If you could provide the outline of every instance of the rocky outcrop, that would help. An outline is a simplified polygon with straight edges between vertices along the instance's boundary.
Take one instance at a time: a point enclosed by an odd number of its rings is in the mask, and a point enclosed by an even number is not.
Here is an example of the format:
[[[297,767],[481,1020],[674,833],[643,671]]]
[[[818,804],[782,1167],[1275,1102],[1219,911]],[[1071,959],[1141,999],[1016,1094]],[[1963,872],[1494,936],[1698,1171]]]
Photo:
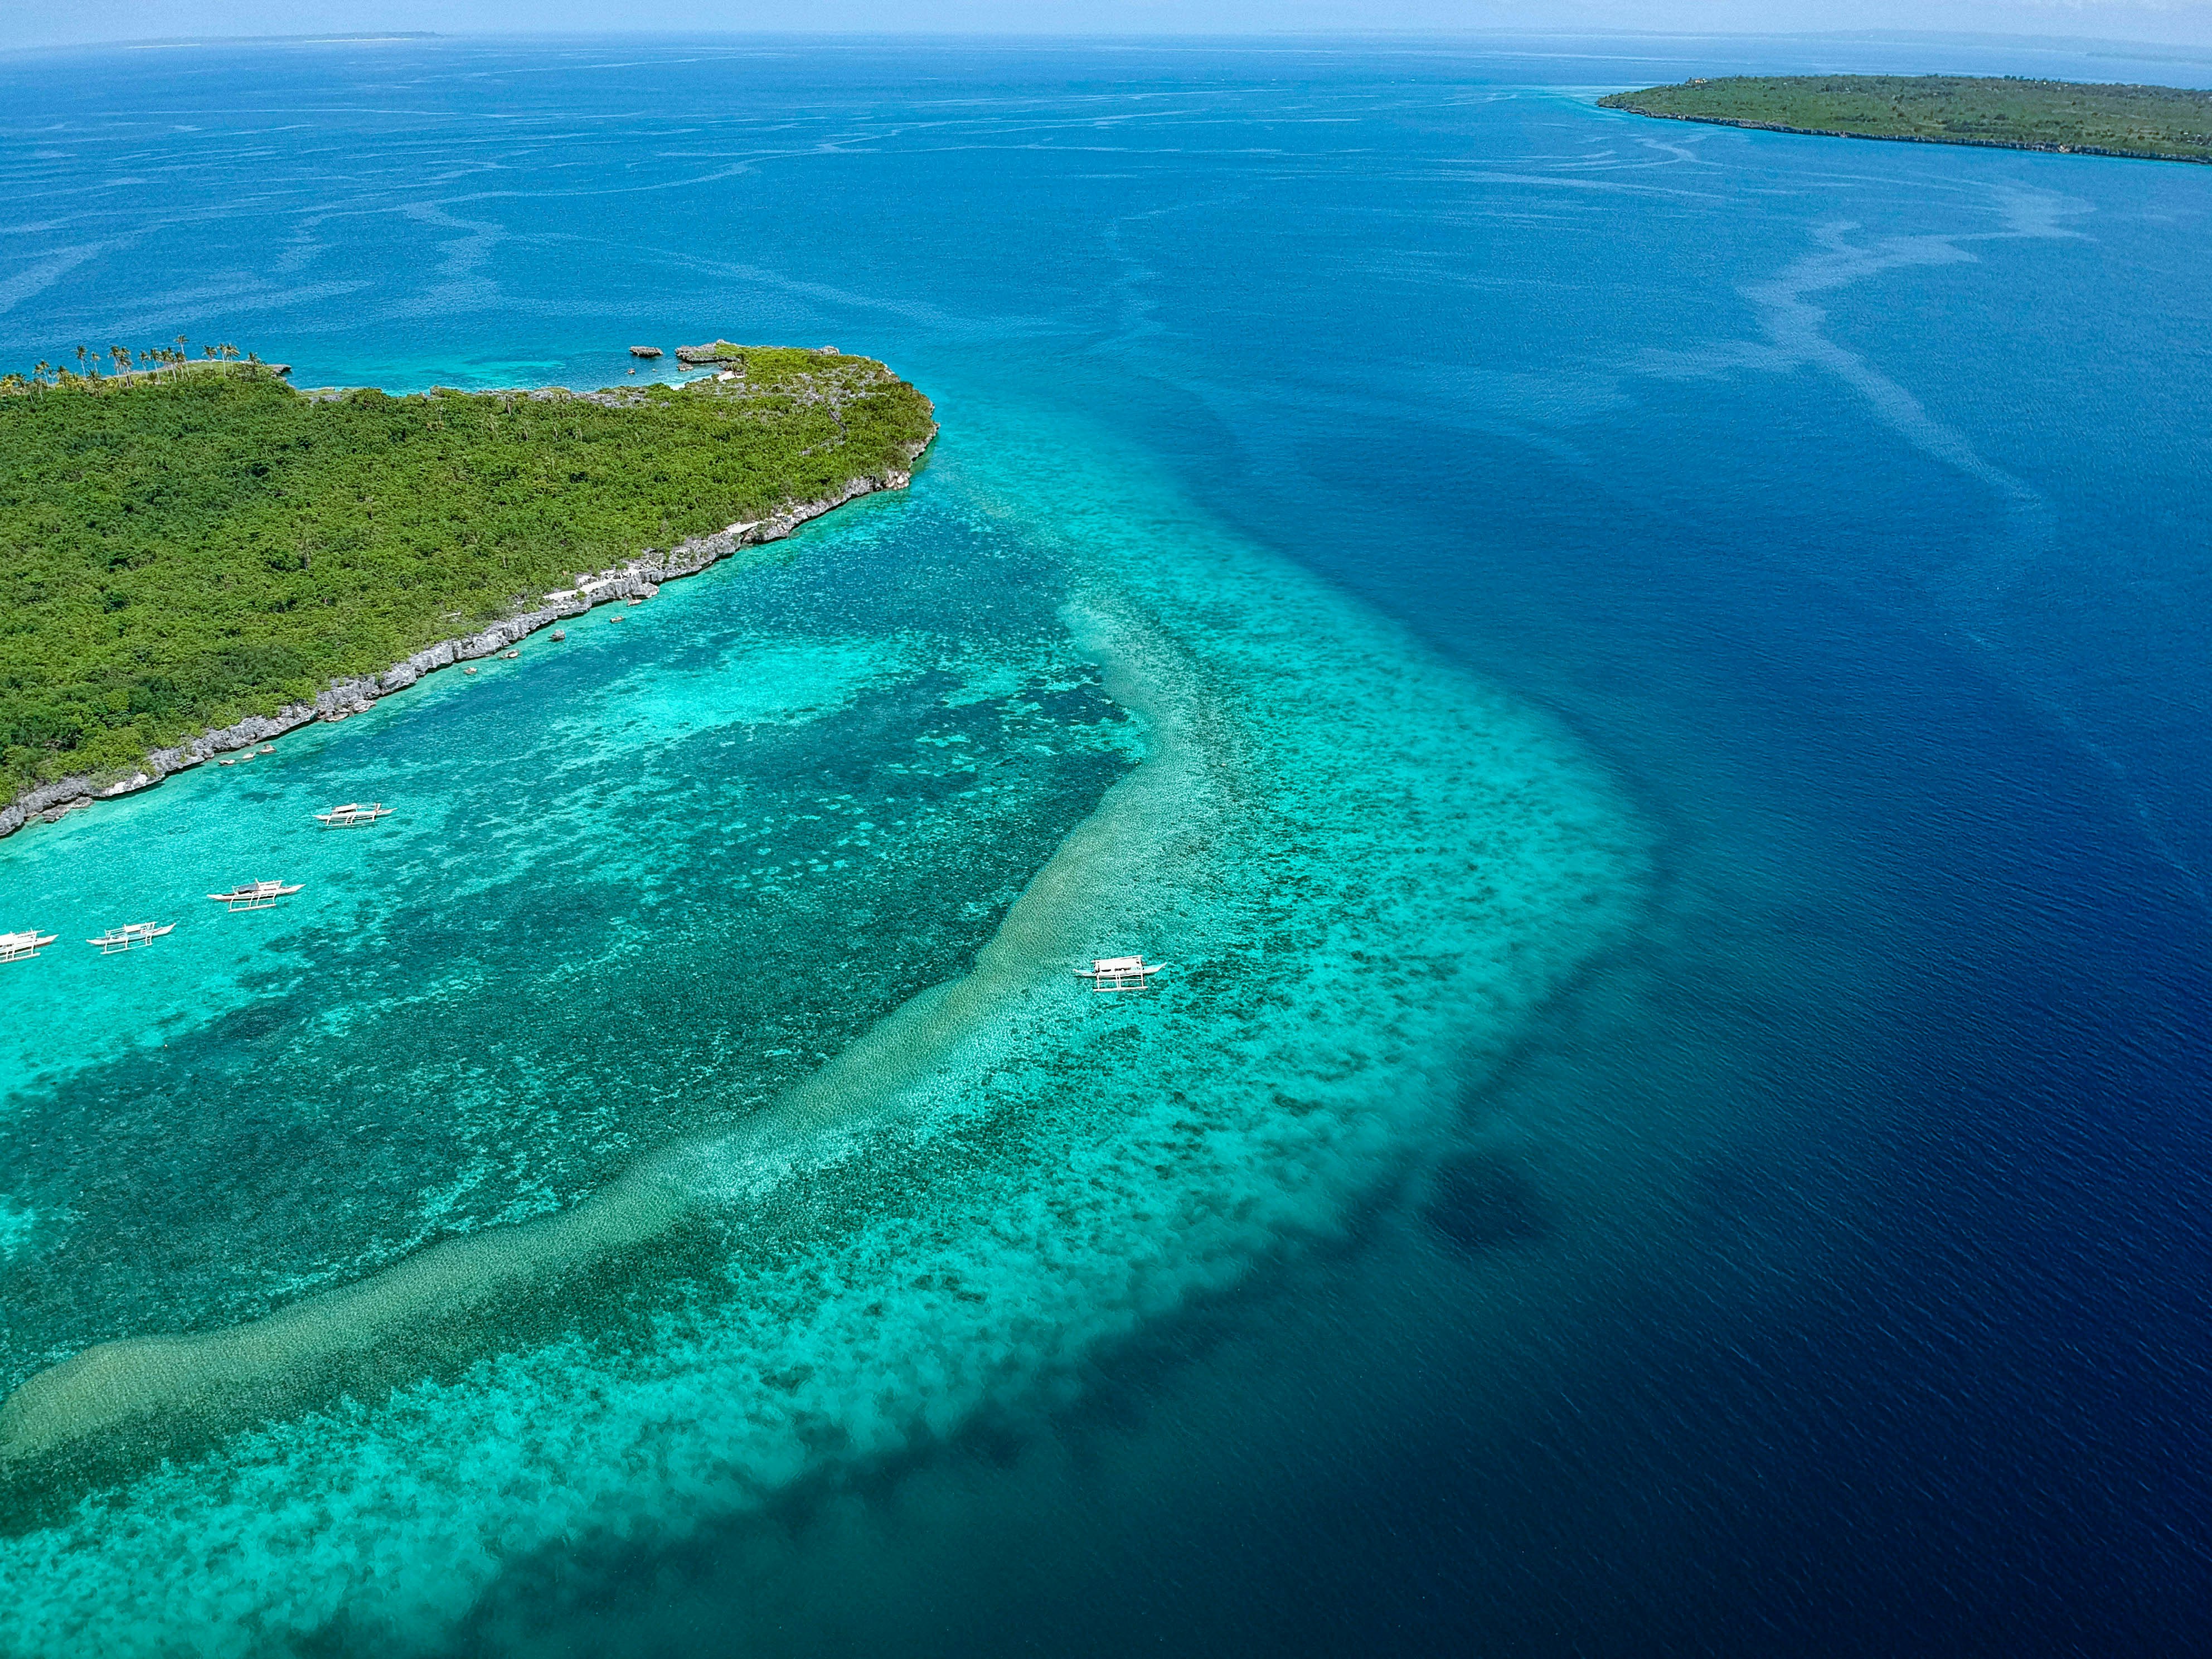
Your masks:
[[[438,669],[494,655],[540,629],[585,614],[599,604],[653,596],[661,583],[696,574],[742,549],[782,538],[803,524],[861,495],[909,485],[911,471],[892,468],[878,476],[850,477],[836,493],[787,506],[763,520],[740,523],[595,573],[580,573],[574,587],[544,594],[535,605],[471,635],[432,645],[374,676],[335,681],[312,702],[286,705],[270,715],[250,715],[231,726],[201,732],[179,746],[153,750],[136,767],[120,775],[76,776],[40,784],[0,810],[0,838],[10,835],[33,819],[48,822],[103,799],[131,794],[218,756],[265,743],[315,720],[367,711],[380,697],[406,689]],[[926,442],[909,450],[909,462],[922,453]]]

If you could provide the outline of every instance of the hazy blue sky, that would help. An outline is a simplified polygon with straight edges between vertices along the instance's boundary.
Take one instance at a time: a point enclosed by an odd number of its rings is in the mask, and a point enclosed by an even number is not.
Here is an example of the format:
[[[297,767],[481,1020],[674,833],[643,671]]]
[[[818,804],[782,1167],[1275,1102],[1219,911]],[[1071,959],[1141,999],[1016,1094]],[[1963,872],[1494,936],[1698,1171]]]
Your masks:
[[[5,0],[0,6],[0,47],[164,37],[381,29],[471,33],[695,30],[1067,33],[1260,33],[1370,29],[1617,28],[1783,32],[1901,28],[2113,38],[2212,46],[2212,0]]]

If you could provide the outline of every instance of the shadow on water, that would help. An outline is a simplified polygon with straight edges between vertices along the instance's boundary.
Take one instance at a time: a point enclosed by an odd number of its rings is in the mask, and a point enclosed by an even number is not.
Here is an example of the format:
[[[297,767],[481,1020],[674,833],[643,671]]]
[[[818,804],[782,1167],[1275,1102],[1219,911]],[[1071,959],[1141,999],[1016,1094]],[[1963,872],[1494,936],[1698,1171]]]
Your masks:
[[[1503,1152],[1475,1150],[1445,1160],[1431,1176],[1430,1194],[1421,1213],[1429,1226],[1455,1246],[1471,1254],[1543,1239],[1552,1229],[1549,1206],[1531,1176]]]

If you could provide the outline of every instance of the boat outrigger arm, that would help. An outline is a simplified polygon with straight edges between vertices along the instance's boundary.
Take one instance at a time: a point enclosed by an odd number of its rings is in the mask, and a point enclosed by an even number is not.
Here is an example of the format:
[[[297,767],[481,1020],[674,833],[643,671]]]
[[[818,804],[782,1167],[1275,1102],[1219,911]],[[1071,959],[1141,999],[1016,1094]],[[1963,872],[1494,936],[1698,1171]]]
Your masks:
[[[347,803],[334,807],[329,811],[313,815],[325,827],[337,827],[373,822],[383,817],[392,815],[393,810],[378,803]]]
[[[1091,968],[1073,969],[1077,976],[1090,979],[1096,992],[1146,989],[1150,977],[1162,970],[1165,963],[1146,963],[1140,956],[1095,959]]]
[[[270,908],[279,901],[301,890],[302,884],[286,884],[277,881],[258,881],[241,884],[229,893],[209,894],[210,900],[225,902],[232,911]]]
[[[26,959],[36,957],[43,947],[54,943],[57,936],[42,934],[34,929],[26,931],[0,934],[0,962]]]
[[[175,924],[157,925],[143,923],[125,925],[110,930],[100,937],[88,939],[88,943],[98,947],[103,955],[118,953],[146,945],[173,930]]]

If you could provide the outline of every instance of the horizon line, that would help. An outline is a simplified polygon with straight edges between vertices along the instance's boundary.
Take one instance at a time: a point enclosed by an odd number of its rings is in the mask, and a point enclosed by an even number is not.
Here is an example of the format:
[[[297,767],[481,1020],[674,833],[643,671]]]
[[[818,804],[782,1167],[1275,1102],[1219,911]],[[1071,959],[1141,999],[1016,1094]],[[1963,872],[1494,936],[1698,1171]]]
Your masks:
[[[1138,29],[1031,32],[1004,29],[885,28],[608,29],[326,30],[300,33],[91,38],[0,48],[0,58],[94,48],[135,50],[368,45],[483,40],[807,40],[844,42],[884,40],[1023,43],[1269,42],[1309,40],[1458,41],[1486,39],[1683,40],[1765,40],[1994,43],[2054,49],[2100,47],[2128,49],[2132,55],[2198,54],[2212,61],[2212,43],[2107,35],[2028,33],[1979,30],[1854,29],[1769,30],[1492,26],[1477,28],[1330,28],[1218,30]]]

